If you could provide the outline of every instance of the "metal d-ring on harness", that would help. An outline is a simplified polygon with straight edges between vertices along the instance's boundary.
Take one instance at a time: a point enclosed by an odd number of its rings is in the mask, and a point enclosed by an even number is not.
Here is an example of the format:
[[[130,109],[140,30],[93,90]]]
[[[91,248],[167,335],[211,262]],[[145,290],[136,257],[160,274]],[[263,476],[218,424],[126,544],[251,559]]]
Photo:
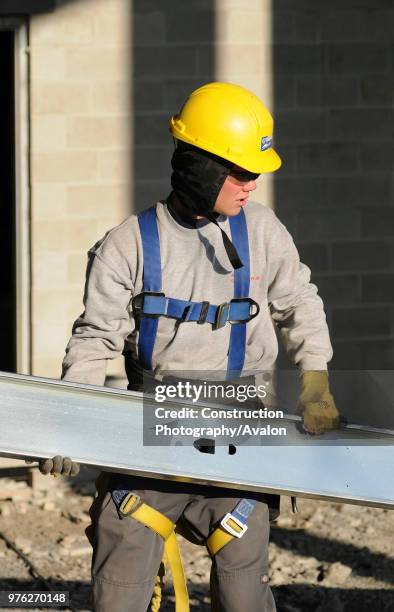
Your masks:
[[[145,370],[152,370],[152,358],[157,332],[159,316],[165,316],[177,319],[184,323],[211,324],[214,331],[231,322],[231,329],[228,355],[227,380],[240,377],[244,366],[246,342],[246,323],[258,315],[260,306],[249,297],[250,273],[249,246],[246,219],[242,209],[238,215],[229,218],[232,241],[244,266],[234,270],[234,296],[230,301],[218,305],[212,304],[207,301],[195,302],[164,296],[162,285],[160,243],[156,215],[156,207],[151,207],[138,216],[143,249],[144,266],[143,279],[143,291],[132,299],[133,313],[139,325],[138,362]],[[175,534],[175,524],[162,514],[145,503],[130,491],[122,489],[116,489],[111,493],[121,518],[131,517],[155,531],[164,540],[164,552],[172,571],[176,601],[176,612],[188,612],[189,604],[185,578]],[[207,540],[206,545],[212,557],[234,538],[241,538],[247,530],[247,521],[256,504],[256,500],[243,498],[239,501],[233,511],[225,515],[217,528],[212,531]]]

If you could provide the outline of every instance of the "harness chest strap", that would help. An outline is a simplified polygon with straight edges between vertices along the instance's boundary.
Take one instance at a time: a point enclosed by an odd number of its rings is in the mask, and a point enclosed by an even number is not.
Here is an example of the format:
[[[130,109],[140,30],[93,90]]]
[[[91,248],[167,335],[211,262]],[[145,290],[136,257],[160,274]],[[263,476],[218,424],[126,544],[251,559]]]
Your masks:
[[[156,207],[151,207],[138,215],[138,219],[143,251],[143,293],[135,298],[143,297],[142,305],[133,301],[134,315],[138,314],[140,318],[138,350],[138,361],[146,370],[152,370],[152,358],[158,327],[158,316],[162,315],[177,318],[183,321],[195,321],[199,323],[212,323],[216,329],[232,320],[228,353],[227,380],[241,376],[244,365],[246,344],[246,323],[258,313],[258,305],[249,298],[250,278],[250,263],[247,225],[245,215],[242,209],[237,216],[229,217],[229,222],[232,240],[242,262],[242,266],[234,271],[234,296],[231,301],[218,306],[209,304],[209,302],[196,303],[167,297],[162,293],[162,278],[160,241],[157,222]],[[251,301],[257,309],[255,313],[251,313]],[[137,314],[134,305],[139,310]]]

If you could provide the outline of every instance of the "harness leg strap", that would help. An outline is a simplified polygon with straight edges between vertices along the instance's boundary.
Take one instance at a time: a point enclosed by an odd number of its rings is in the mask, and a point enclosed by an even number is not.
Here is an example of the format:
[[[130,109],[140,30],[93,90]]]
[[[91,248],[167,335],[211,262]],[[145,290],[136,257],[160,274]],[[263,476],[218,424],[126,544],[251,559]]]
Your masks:
[[[186,585],[186,581],[178,544],[175,533],[175,524],[161,513],[152,507],[142,502],[139,497],[129,493],[123,501],[119,508],[119,514],[123,517],[128,517],[133,518],[154,531],[164,539],[164,552],[171,570],[175,594],[175,608],[176,612],[189,612],[189,599]]]

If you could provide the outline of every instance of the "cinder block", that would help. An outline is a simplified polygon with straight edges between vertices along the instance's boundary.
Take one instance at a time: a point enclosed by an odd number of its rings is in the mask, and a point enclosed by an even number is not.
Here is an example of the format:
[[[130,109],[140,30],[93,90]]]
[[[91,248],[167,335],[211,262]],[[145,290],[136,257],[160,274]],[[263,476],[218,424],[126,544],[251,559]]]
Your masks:
[[[169,147],[163,148],[165,147],[144,148],[140,147],[135,153],[135,166],[134,164],[135,179],[138,181],[145,179],[150,179],[155,180],[159,179],[164,180],[169,180],[171,173],[171,166],[170,162],[172,154],[172,149]]]
[[[128,183],[132,180],[133,174],[133,161],[132,152],[127,150],[109,151],[103,151],[98,151],[98,175],[100,179],[108,183],[116,183],[114,184]],[[133,154],[137,155],[136,150]]]
[[[271,13],[261,10],[250,10],[248,5],[239,10],[235,9],[217,12],[214,18],[214,27],[215,31],[209,40],[210,43],[225,44],[234,44],[257,43],[261,44],[263,40],[267,43],[267,39],[266,32],[271,30]]]
[[[363,302],[377,303],[378,302],[394,302],[394,273],[386,273],[380,274],[374,273],[376,274],[365,274],[361,276],[362,298]]]
[[[289,43],[295,40],[296,36],[296,13],[291,11],[273,10],[270,15],[272,22],[272,40],[273,44],[284,43]],[[247,38],[247,34],[246,32],[245,38]]]
[[[135,212],[141,211],[150,206],[151,206],[161,199],[165,199],[169,194],[171,190],[170,179],[170,174],[168,174],[166,179],[158,180],[137,180],[134,185],[134,190]]]
[[[67,302],[67,327],[69,331],[69,337],[71,336],[73,323],[84,311],[83,296],[86,272],[87,264],[87,256],[85,256],[85,261],[81,270],[80,284],[71,285],[67,288],[69,292]]]
[[[89,185],[67,186],[66,206],[67,214],[84,222],[90,218],[107,218],[114,214],[118,214],[123,217],[131,212],[130,205],[132,194],[132,184],[121,184],[107,185],[103,184],[97,185]]]
[[[61,219],[67,216],[66,201],[66,186],[60,183],[44,183],[34,182],[32,186],[32,212],[35,220],[42,220]]]
[[[224,10],[245,9],[245,0],[216,0],[216,5],[219,10]],[[271,6],[271,0],[248,0],[247,7],[250,10],[270,10]],[[205,6],[210,7],[212,6],[212,0],[205,0]],[[199,7],[199,6],[203,4],[198,1],[200,0],[193,0],[195,6]],[[188,4],[189,7],[189,1]]]
[[[164,99],[164,108],[168,114],[168,119],[173,113],[178,112],[190,93],[201,85],[201,81],[199,78],[187,79],[177,79],[170,78],[163,81]]]
[[[394,208],[376,206],[376,208],[366,208],[361,211],[362,229],[363,236],[367,238],[376,237],[374,238],[394,237]]]
[[[375,10],[365,11],[360,11],[360,38],[367,41],[388,42],[392,42],[394,39],[394,12],[392,2],[389,10],[379,10],[382,3],[380,2],[375,6]]]
[[[43,83],[33,81],[31,84],[32,97],[32,114],[61,114],[82,113],[90,111],[91,98],[90,94],[91,88],[90,84],[80,83],[74,83],[66,81],[63,82]],[[33,124],[36,121],[34,117]]]
[[[282,178],[279,169],[279,173],[274,174],[274,192],[276,205],[274,206],[279,208],[284,207],[294,210],[316,210],[326,209],[328,204],[328,180],[324,177],[308,177],[306,180],[305,177],[287,178]],[[278,153],[282,152],[278,145]],[[287,160],[283,157],[283,164]]]
[[[92,14],[91,17],[78,10],[64,10],[45,15],[34,16],[31,20],[31,39],[35,44],[46,45],[50,44],[63,46],[72,45],[85,45],[92,44],[94,38],[93,33],[93,18],[94,10],[92,6]]]
[[[168,113],[156,114],[155,115],[138,113],[135,117],[134,136],[134,141],[137,146],[142,145],[146,146],[157,145],[168,146],[171,141],[171,136],[169,132],[169,118]]]
[[[358,231],[356,215],[354,211],[348,210],[344,210],[333,215],[331,211],[320,210],[316,212],[305,211],[298,217],[298,238],[302,240],[312,241],[319,240],[330,240],[342,238],[354,239],[358,237]]]
[[[133,96],[132,85],[131,81],[127,78],[115,81],[110,80],[110,76],[108,80],[92,82],[92,106],[95,112],[110,113],[122,113],[126,114],[131,112],[133,104],[132,105]]]
[[[360,285],[358,276],[355,274],[348,274],[344,275],[313,275],[313,281],[317,286],[320,294],[325,304],[329,305],[340,304],[354,304],[360,302]]]
[[[32,150],[36,152],[59,151],[66,149],[66,118],[61,115],[37,115],[32,122]]]
[[[332,369],[347,370],[369,370],[392,369],[394,365],[394,358],[393,343],[391,339],[387,340],[374,340],[356,341],[355,339],[351,341],[334,341],[334,354],[333,359],[330,365]]]
[[[363,75],[361,79],[361,103],[368,105],[394,105],[394,78],[392,73],[382,75],[374,74]]]
[[[317,243],[319,244],[301,244],[297,245],[301,261],[307,265],[311,269],[313,273],[324,272],[328,270],[328,246],[323,244]]]
[[[140,76],[164,78],[169,77],[189,77],[196,74],[197,65],[196,50],[192,47],[179,45],[172,47],[167,46],[145,47],[135,47],[134,52],[134,73],[137,78]]]
[[[295,36],[297,41],[304,43],[315,43],[320,41],[320,26],[323,15],[318,11],[306,11],[300,10],[298,2],[297,3],[297,9],[295,13]],[[274,14],[274,19],[277,12],[275,9]],[[295,7],[293,2],[292,10]]]
[[[54,322],[49,325],[45,322],[35,323],[33,326],[32,343],[33,341],[33,360],[36,357],[48,359],[49,358],[56,358],[60,364],[64,354],[65,347],[69,338],[69,328],[67,323],[58,320],[58,322]],[[34,321],[40,321],[40,305],[37,301],[36,309],[33,313]]]
[[[40,81],[52,81],[66,80],[66,52],[65,48],[59,47],[35,47],[33,42],[31,49],[31,82],[34,83]]]
[[[332,252],[332,266],[334,270],[345,271],[359,271],[375,269],[381,270],[390,266],[390,249],[388,243],[373,241],[367,241],[334,242],[331,246]]]
[[[307,45],[299,44],[295,45],[277,44],[273,44],[273,70],[274,74],[317,74],[323,70],[323,51],[321,47],[317,45]]]
[[[172,43],[187,43],[185,44],[195,43],[199,45],[202,43],[209,43],[214,44],[215,38],[215,14],[213,8],[210,10],[198,10],[190,11],[190,8],[186,7],[178,10],[164,11],[167,33],[167,40]],[[233,13],[229,11],[229,16]],[[253,34],[253,26],[252,28],[252,36]]]
[[[365,206],[371,207],[376,206],[388,206],[392,205],[392,188],[390,176],[370,176],[332,178],[329,182],[329,203],[350,208],[359,208]]]
[[[142,6],[137,8],[133,11],[133,45],[143,46],[156,45],[165,42],[166,34],[166,26],[165,19],[166,11],[157,5],[158,10],[150,9],[152,10],[146,9],[144,10]]]
[[[326,75],[321,77],[309,76],[301,76],[297,78],[297,105],[300,107],[315,107],[319,106],[326,107],[339,107],[356,105],[358,101],[359,85],[357,77],[346,76],[330,77]]]
[[[336,45],[332,44],[327,46],[327,63],[329,72],[334,73],[364,73],[368,72],[385,73],[389,69],[390,63],[389,49],[388,45],[369,43],[345,43]]]
[[[66,73],[67,79],[86,82],[101,79],[111,80],[126,79],[131,73],[131,57],[130,48],[126,47],[82,47],[78,48],[69,48],[65,50],[66,56]]]
[[[276,111],[284,109],[293,109],[296,102],[296,79],[290,75],[278,76],[273,79],[273,89],[274,107],[273,111]],[[274,129],[275,127],[275,115],[274,117]]]
[[[343,10],[347,8],[344,4],[343,0],[330,0],[329,6],[327,5],[327,0],[313,0],[313,10],[317,11],[318,8],[320,13],[324,15],[328,7],[332,10]],[[377,7],[382,8],[391,8],[392,4],[391,0],[357,0],[357,3],[352,3],[357,5],[357,7],[364,8],[376,9]],[[301,11],[311,11],[311,0],[297,0],[297,9]],[[280,0],[280,10],[291,10],[294,6],[294,0]]]
[[[313,143],[311,144],[298,144],[296,147],[296,166],[297,174],[309,174],[322,175],[333,174],[337,175],[344,174],[350,174],[356,172],[358,168],[358,152],[356,148],[353,144],[337,143]]]
[[[349,10],[331,11],[333,12],[321,16],[320,23],[320,32],[322,41],[357,41],[359,38],[360,10],[353,9],[355,10]]]
[[[33,300],[33,309],[37,312],[39,321],[48,323],[50,325],[59,321],[64,321],[66,317],[67,309],[68,289],[66,285],[62,288],[57,288],[56,292],[48,288],[35,289]]]
[[[391,140],[392,136],[387,126],[392,124],[393,118],[393,112],[389,109],[346,109],[342,110],[330,110],[328,113],[328,133],[330,139],[346,141],[353,140],[357,142],[369,140]]]
[[[335,76],[331,77],[325,77],[321,82],[321,102],[323,106],[329,106],[333,107],[338,106],[357,106],[359,93],[359,85],[358,78],[349,76]]]
[[[59,354],[54,357],[41,357],[38,355],[33,355],[32,362],[32,375],[37,376],[41,376],[54,379],[55,380],[59,380],[61,376],[61,367],[64,351],[63,349],[63,354]],[[50,481],[48,484],[48,488],[57,486],[57,484],[52,478],[48,478],[48,476],[40,475],[42,479],[46,479]],[[32,486],[41,488],[41,483],[37,485],[36,480],[33,480]]]
[[[359,307],[357,308],[349,308],[333,309],[332,316],[332,329],[334,338],[357,338],[365,336],[383,336],[387,337],[390,333],[390,311],[389,307]]]
[[[280,145],[280,155],[282,159],[282,165],[280,169],[281,177],[282,178],[289,176],[294,175],[296,170],[296,149],[295,145],[285,144]],[[264,176],[263,179],[259,179],[264,181]]]
[[[32,174],[34,182],[66,182],[82,181],[84,182],[95,179],[97,175],[97,157],[95,152],[86,151],[63,151],[65,152],[41,153],[33,154],[32,167],[33,170]]]
[[[70,148],[87,148],[91,149],[108,148],[129,148],[132,142],[133,120],[132,116],[128,115],[118,116],[119,117],[91,116],[83,116],[69,117],[67,120],[67,146]]]
[[[65,236],[66,232],[64,219],[40,220],[32,218],[32,247],[35,254],[40,254],[52,252],[56,253],[63,252],[67,245]]]
[[[70,253],[74,251],[85,252],[97,241],[98,232],[96,219],[91,218],[88,223],[80,220],[81,219],[69,220],[65,228],[65,238],[67,253]]]
[[[131,36],[133,16],[132,15],[132,4],[128,7],[119,5],[118,10],[104,13],[98,12],[95,15],[93,10],[90,21],[92,22],[93,38],[99,46],[107,45],[124,46],[131,46]]]
[[[33,252],[32,263],[32,284],[34,291],[42,289],[48,289],[55,290],[60,289],[66,286],[67,280],[66,252],[49,252],[40,254],[37,249]]]
[[[268,46],[243,44],[216,45],[216,51],[217,63],[222,73],[225,71],[228,76],[224,80],[230,80],[235,76],[244,76],[253,75],[257,76],[270,72],[271,50]],[[198,75],[203,75],[207,74],[209,70],[214,74],[215,66],[215,60],[211,64],[209,55],[204,61],[204,72],[199,68]],[[207,52],[207,48],[201,47],[198,52],[199,62],[201,57]]]
[[[373,143],[364,143],[360,149],[360,169],[363,174],[370,173],[385,173],[389,175],[394,167],[394,148],[392,142],[375,142]]]
[[[320,110],[314,110],[306,111],[297,110],[293,111],[281,111],[276,113],[276,124],[275,138],[277,145],[288,142],[292,143],[297,142],[321,142],[325,140],[327,136],[326,119],[326,115],[324,111]]]
[[[133,84],[133,108],[135,113],[144,112],[152,112],[163,111],[166,107],[164,102],[165,100],[165,90],[168,82],[154,81],[146,81],[141,78]],[[156,119],[152,117],[152,122],[156,120]]]
[[[89,247],[86,243],[86,250],[84,251],[69,253],[67,256],[67,280],[69,284],[74,285],[82,286],[85,279],[86,262],[87,258],[86,253]]]
[[[306,76],[300,76],[296,78],[296,98],[297,106],[301,108],[310,107],[317,107],[321,106],[321,79],[315,75],[308,75]]]

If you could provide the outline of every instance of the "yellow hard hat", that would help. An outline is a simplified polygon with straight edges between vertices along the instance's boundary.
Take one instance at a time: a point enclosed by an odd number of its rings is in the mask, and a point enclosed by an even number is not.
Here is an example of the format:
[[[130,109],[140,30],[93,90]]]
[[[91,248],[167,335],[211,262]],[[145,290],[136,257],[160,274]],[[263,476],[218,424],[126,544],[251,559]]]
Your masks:
[[[270,113],[257,96],[243,87],[233,84],[221,82],[212,82],[197,89],[190,94],[179,113],[170,119],[170,132],[175,138],[217,155],[253,173],[273,172],[281,166],[281,159],[272,147],[273,120]]]

